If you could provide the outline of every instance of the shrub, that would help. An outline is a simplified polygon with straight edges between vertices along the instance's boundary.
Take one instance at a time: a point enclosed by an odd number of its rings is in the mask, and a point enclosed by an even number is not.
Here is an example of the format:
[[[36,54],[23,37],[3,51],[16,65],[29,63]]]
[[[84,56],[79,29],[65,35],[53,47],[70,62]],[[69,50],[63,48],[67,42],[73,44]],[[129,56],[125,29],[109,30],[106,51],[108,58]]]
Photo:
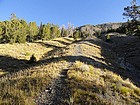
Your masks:
[[[110,42],[110,35],[107,35],[106,38],[106,42]]]
[[[25,56],[30,56],[30,54],[31,53],[27,52],[26,51]]]
[[[80,36],[80,32],[79,31],[75,31],[77,32],[74,32],[73,37],[76,42],[77,40]]]
[[[37,59],[36,61],[36,58],[34,54],[29,58],[31,59],[27,62],[30,63],[36,63]]]

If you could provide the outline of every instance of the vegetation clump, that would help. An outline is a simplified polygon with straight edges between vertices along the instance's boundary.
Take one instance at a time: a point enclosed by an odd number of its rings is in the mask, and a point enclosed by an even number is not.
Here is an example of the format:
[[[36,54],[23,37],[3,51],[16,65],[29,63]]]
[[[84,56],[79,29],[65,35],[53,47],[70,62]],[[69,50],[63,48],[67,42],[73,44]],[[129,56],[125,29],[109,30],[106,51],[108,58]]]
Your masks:
[[[140,16],[140,6],[138,5],[137,4],[136,0],[132,0],[131,5],[132,6],[128,6],[124,8],[124,10],[123,17],[124,15],[127,19],[128,17],[128,22],[123,25],[119,28],[117,30],[118,32],[133,36],[133,35],[138,36],[140,36],[140,20],[139,22]]]
[[[35,58],[35,54],[32,54],[32,55],[29,60],[28,63],[30,64],[38,62],[37,61],[36,56]]]
[[[106,37],[106,42],[110,42],[110,35],[108,33]]]

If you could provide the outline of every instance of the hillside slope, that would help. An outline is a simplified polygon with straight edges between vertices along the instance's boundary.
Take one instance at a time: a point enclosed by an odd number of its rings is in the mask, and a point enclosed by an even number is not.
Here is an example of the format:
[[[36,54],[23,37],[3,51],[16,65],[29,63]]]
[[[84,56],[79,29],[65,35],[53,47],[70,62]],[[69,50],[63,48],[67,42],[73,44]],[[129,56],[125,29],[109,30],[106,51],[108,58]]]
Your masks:
[[[0,104],[3,105],[17,104],[24,105],[43,105],[47,104],[60,105],[132,105],[132,104],[136,105],[140,105],[140,90],[138,81],[139,77],[137,79],[131,78],[131,74],[126,72],[128,71],[121,67],[118,61],[119,58],[117,52],[112,51],[114,47],[112,43],[107,43],[100,39],[94,37],[88,39],[76,41],[76,42],[69,38],[58,39],[48,42],[36,42],[40,45],[47,48],[52,48],[51,50],[47,50],[37,62],[33,64],[27,64],[25,58],[23,63],[26,63],[26,67],[21,69],[11,74],[5,74],[1,76],[0,81]],[[8,68],[6,68],[1,63],[0,66],[3,70],[3,71],[7,71]],[[8,59],[7,54],[3,54],[1,59]],[[21,61],[11,56],[11,60],[15,59],[19,62]],[[13,66],[11,64],[10,66],[14,70]]]

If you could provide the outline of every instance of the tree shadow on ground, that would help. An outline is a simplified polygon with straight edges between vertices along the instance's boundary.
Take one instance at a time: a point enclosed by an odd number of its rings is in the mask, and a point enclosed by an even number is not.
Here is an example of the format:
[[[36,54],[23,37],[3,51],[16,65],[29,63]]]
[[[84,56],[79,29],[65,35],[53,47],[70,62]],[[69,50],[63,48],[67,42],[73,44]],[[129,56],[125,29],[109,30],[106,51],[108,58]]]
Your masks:
[[[100,62],[96,61],[93,59],[89,57],[83,56],[63,56],[59,57],[56,57],[48,59],[38,61],[41,63],[48,64],[52,62],[55,62],[56,63],[60,61],[65,60],[65,61],[74,63],[75,61],[79,61],[89,65],[91,65],[97,68],[108,68],[106,65]]]
[[[54,40],[52,41],[56,41],[64,45],[69,45],[70,43],[69,41],[69,43],[64,41],[58,40]]]
[[[55,49],[64,48],[59,46],[48,44],[49,43],[38,42],[34,42],[40,44],[41,44],[41,45],[46,47],[47,48],[53,48]]]
[[[21,59],[22,60],[18,59],[8,56],[4,56],[0,55],[0,69],[1,69],[6,72],[11,72],[9,73],[14,72],[16,72],[22,69],[25,69],[29,67],[30,66],[26,63],[29,61],[25,60]]]

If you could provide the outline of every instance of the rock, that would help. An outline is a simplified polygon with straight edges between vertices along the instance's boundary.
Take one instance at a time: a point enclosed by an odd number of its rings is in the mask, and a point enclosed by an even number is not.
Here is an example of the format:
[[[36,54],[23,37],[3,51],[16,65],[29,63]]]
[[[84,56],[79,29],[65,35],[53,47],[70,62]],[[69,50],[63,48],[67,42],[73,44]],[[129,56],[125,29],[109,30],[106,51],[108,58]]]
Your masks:
[[[85,72],[89,72],[90,70],[89,66],[85,64],[84,64],[80,66],[79,69],[80,71]]]

